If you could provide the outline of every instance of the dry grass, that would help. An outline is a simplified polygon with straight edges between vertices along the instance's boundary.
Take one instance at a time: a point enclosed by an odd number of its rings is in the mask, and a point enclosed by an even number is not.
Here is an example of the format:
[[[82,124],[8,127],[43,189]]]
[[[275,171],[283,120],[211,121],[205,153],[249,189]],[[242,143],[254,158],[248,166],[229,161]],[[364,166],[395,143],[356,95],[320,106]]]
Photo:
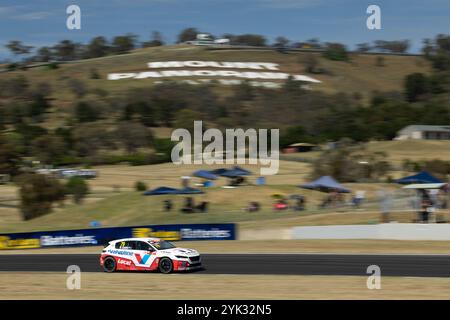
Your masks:
[[[322,193],[298,188],[298,185],[309,180],[311,165],[303,162],[289,161],[280,161],[280,169],[277,175],[267,177],[266,186],[245,186],[234,189],[222,189],[229,182],[225,177],[215,181],[215,187],[205,189],[206,194],[195,196],[195,202],[208,201],[211,205],[208,214],[199,214],[187,215],[179,212],[184,200],[183,196],[170,196],[175,204],[175,211],[168,213],[164,212],[162,203],[166,196],[144,197],[133,191],[135,181],[144,181],[150,189],[162,185],[176,187],[181,185],[181,176],[191,175],[195,171],[205,166],[193,165],[177,166],[171,163],[142,166],[131,166],[121,165],[96,167],[100,177],[88,181],[92,192],[83,205],[74,205],[68,200],[64,208],[55,208],[54,212],[42,217],[26,222],[21,221],[17,206],[19,202],[10,200],[17,197],[17,188],[12,185],[0,185],[0,232],[6,232],[88,227],[90,221],[97,220],[104,226],[178,223],[239,222],[242,229],[283,228],[298,225],[357,224],[373,223],[379,220],[376,204],[368,205],[363,212],[346,209],[330,210],[317,210],[318,205],[326,195]],[[308,211],[303,212],[272,212],[275,194],[287,196],[294,194],[306,195]],[[408,152],[418,157],[422,154],[421,149],[415,148],[414,141],[371,142],[368,147],[377,150],[386,150],[396,158],[401,159],[395,152]],[[354,190],[365,190],[367,199],[372,201],[377,199],[377,191],[382,188],[392,191],[399,190],[398,185],[381,183],[350,183],[344,185]],[[419,148],[426,150],[425,154],[437,154],[432,151],[440,142],[428,141],[419,141]],[[264,210],[256,213],[247,213],[243,210],[250,201],[258,201]],[[393,219],[402,222],[409,222],[413,219],[414,213],[393,213]],[[261,167],[253,165],[241,165],[255,174],[248,178],[250,183],[254,183]],[[203,181],[193,177],[190,185],[194,186]],[[222,167],[214,164],[207,169]]]
[[[191,299],[346,299],[450,299],[450,278],[426,278],[382,277],[380,290],[369,290],[366,285],[367,277],[363,276],[317,276],[233,275],[206,275],[184,274],[165,275],[159,274],[123,274],[81,273],[81,290],[68,290],[66,286],[67,274],[61,273],[0,273],[0,299],[156,299],[174,299],[185,300],[187,296]]]
[[[305,74],[303,61],[308,54],[300,53],[281,54],[271,50],[265,51],[214,51],[203,48],[195,47],[165,46],[165,47],[138,49],[129,54],[120,55],[73,62],[62,65],[56,70],[50,70],[46,67],[35,68],[27,71],[18,71],[5,73],[2,77],[12,77],[20,74],[26,76],[32,83],[46,82],[52,85],[55,105],[62,106],[61,113],[70,104],[73,95],[67,85],[68,79],[75,78],[84,81],[89,88],[100,88],[109,92],[111,96],[119,95],[125,88],[143,87],[153,83],[153,79],[108,81],[106,77],[108,73],[144,71],[148,70],[146,63],[151,61],[192,60],[237,61],[256,61],[280,63],[280,71],[296,74]],[[331,93],[342,92],[352,93],[357,92],[367,99],[373,90],[384,91],[400,90],[404,76],[414,72],[421,72],[426,73],[430,71],[429,63],[421,57],[399,56],[385,56],[385,67],[376,67],[376,55],[353,55],[350,62],[338,62],[325,59],[319,54],[314,54],[317,58],[321,67],[327,70],[327,74],[312,76],[321,80],[321,84],[313,85],[314,89]],[[94,80],[90,79],[90,72],[94,67],[102,78]],[[217,93],[225,95],[229,93],[230,88],[220,87]],[[60,121],[64,120],[57,115],[53,119]]]
[[[104,226],[133,225],[156,223],[211,222],[225,222],[265,220],[292,217],[296,217],[300,214],[292,211],[274,213],[271,209],[274,200],[272,196],[278,194],[287,196],[291,194],[306,194],[311,208],[316,208],[318,203],[323,197],[323,193],[300,189],[295,185],[307,181],[310,170],[310,165],[304,163],[285,161],[281,161],[279,174],[267,177],[267,186],[245,186],[234,189],[225,189],[221,187],[228,182],[226,178],[218,179],[215,187],[207,189],[207,194],[194,197],[197,202],[207,200],[210,204],[210,212],[204,215],[200,214],[189,215],[183,214],[178,211],[184,201],[184,197],[178,196],[169,197],[175,201],[176,211],[169,214],[163,211],[162,201],[168,197],[163,196],[151,197],[144,197],[140,193],[132,191],[135,182],[139,180],[146,182],[151,189],[163,185],[175,187],[180,187],[180,176],[189,175],[201,166],[177,166],[173,164],[166,164],[147,166],[104,166],[95,168],[99,171],[99,177],[88,182],[94,194],[82,205],[74,205],[68,202],[64,208],[57,208],[51,213],[45,216],[25,222],[20,220],[18,209],[0,206],[0,223],[2,232],[57,229],[66,228],[86,228],[91,220],[99,220]],[[244,213],[243,208],[247,206],[250,201],[259,201],[264,209],[257,213]],[[0,193],[5,189],[11,196],[15,190],[10,186],[0,186]],[[242,165],[257,174],[259,170],[258,166]],[[191,185],[202,181],[194,177]],[[112,192],[116,186],[120,187],[120,193]],[[372,185],[359,185],[369,190]],[[4,203],[17,206],[17,202],[9,202]],[[254,182],[255,177],[249,177],[250,182]],[[372,191],[371,196],[376,196]]]
[[[450,141],[413,140],[404,140],[400,141],[375,141],[367,143],[368,150],[373,151],[379,151],[386,152],[389,161],[399,165],[401,164],[403,160],[408,159],[415,161],[439,159],[443,160],[450,159]]]

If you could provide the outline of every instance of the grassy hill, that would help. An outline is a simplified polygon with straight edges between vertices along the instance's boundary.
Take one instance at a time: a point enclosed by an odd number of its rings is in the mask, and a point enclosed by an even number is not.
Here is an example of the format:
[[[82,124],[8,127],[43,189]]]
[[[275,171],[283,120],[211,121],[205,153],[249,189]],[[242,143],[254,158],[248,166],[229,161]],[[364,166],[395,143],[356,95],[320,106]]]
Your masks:
[[[111,81],[106,79],[108,73],[124,72],[147,71],[147,63],[153,61],[191,60],[218,61],[261,62],[279,63],[280,71],[295,74],[306,74],[304,62],[309,53],[300,52],[280,53],[273,50],[209,50],[205,48],[180,45],[139,49],[127,54],[71,62],[63,64],[57,69],[52,70],[45,66],[30,69],[26,71],[18,71],[3,73],[2,78],[12,77],[20,74],[29,79],[31,83],[44,82],[49,83],[53,89],[53,97],[56,105],[64,105],[72,101],[73,95],[67,85],[67,81],[72,78],[79,79],[86,83],[89,89],[105,89],[112,95],[130,87],[145,87],[153,83],[154,79],[135,80],[135,79]],[[404,76],[414,72],[421,72],[426,73],[430,71],[430,66],[426,60],[417,56],[384,56],[384,67],[376,66],[377,55],[361,55],[351,54],[350,62],[331,61],[323,58],[320,53],[312,53],[317,57],[320,68],[326,70],[324,74],[308,75],[318,79],[323,82],[312,86],[313,90],[320,90],[330,93],[342,92],[353,93],[358,93],[365,97],[375,90],[384,91],[401,90]],[[90,79],[91,69],[97,70],[101,79]],[[218,92],[225,94],[228,90],[222,87]]]

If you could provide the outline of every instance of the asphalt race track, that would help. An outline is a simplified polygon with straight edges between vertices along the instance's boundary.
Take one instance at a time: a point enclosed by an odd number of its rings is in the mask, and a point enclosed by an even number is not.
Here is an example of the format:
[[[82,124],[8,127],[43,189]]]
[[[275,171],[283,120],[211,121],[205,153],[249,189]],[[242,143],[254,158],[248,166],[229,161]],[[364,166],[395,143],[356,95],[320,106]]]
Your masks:
[[[267,274],[290,275],[367,275],[366,270],[369,265],[378,265],[381,269],[381,274],[386,276],[437,277],[450,277],[450,256],[444,255],[368,255],[350,254],[346,255],[338,254],[206,254],[202,255],[204,270],[196,271],[195,274]],[[65,272],[69,265],[77,265],[85,272],[102,272],[99,263],[99,255],[95,254],[15,254],[11,255],[0,255],[0,272],[22,271]]]

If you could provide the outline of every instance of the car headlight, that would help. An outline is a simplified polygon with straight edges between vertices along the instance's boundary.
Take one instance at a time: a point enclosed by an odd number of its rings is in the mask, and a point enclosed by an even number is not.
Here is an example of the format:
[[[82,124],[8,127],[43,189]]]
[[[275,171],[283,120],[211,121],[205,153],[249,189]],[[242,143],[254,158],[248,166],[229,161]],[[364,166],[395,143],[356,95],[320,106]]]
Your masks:
[[[188,259],[188,257],[186,256],[182,256],[176,255],[176,258],[184,259]]]

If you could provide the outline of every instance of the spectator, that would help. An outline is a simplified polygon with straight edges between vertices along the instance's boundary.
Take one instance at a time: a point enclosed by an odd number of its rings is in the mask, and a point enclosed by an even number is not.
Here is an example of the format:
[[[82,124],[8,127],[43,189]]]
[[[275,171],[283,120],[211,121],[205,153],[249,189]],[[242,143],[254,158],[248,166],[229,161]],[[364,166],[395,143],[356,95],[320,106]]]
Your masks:
[[[381,216],[381,222],[386,223],[390,222],[389,214],[391,205],[391,198],[388,192],[387,193],[384,189],[380,189],[378,193],[380,206]]]
[[[185,199],[185,206],[180,210],[184,213],[193,213],[194,211],[194,202],[192,197],[188,197],[186,198]]]
[[[169,212],[172,210],[173,206],[173,204],[171,200],[164,200],[164,211]]]
[[[245,210],[249,212],[256,212],[260,210],[260,204],[258,202],[254,201],[250,202],[248,207]]]
[[[204,213],[208,211],[208,202],[204,201],[203,200],[200,204],[200,205],[197,206],[197,210],[202,213]]]
[[[421,210],[420,215],[421,213],[421,219],[420,219],[422,223],[428,223],[429,221],[429,216],[434,210],[432,203],[429,199],[424,199],[422,202],[421,206]]]
[[[301,211],[305,210],[305,203],[306,201],[304,196],[298,196],[300,197],[296,198],[296,205],[294,206],[294,210],[297,211]]]
[[[277,201],[274,205],[273,209],[277,211],[284,210],[288,209],[288,204],[286,200],[285,199],[281,199]]]

